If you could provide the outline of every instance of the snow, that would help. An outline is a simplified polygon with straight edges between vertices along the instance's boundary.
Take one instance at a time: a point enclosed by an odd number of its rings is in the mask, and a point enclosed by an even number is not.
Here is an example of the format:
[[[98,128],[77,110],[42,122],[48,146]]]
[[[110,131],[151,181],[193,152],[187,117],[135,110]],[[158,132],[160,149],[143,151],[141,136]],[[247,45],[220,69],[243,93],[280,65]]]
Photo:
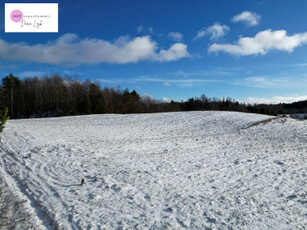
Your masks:
[[[307,122],[286,118],[269,119],[273,117],[261,115],[231,112],[182,112],[171,113],[120,115],[98,115],[26,120],[9,120],[1,136],[0,175],[19,200],[24,200],[25,210],[32,216],[31,223],[42,229],[131,229],[185,229],[304,229],[307,225]],[[81,179],[85,179],[85,184],[81,186]]]
[[[31,213],[31,209],[25,204],[28,200],[20,198],[24,196],[21,194],[17,195],[13,193],[14,189],[11,189],[8,184],[4,181],[3,174],[1,174],[0,181],[0,227],[2,230],[9,229],[46,229],[41,222],[34,213]]]

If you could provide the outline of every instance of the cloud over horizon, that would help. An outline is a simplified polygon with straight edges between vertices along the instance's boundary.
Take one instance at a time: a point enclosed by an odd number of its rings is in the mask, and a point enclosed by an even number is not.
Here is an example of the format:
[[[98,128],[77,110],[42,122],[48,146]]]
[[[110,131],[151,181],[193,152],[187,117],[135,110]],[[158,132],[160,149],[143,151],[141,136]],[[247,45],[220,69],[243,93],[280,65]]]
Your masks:
[[[279,30],[273,31],[270,29],[258,32],[254,37],[242,37],[234,44],[219,44],[215,43],[210,46],[208,50],[209,53],[214,53],[223,52],[232,54],[240,56],[255,55],[259,54],[263,55],[267,54],[270,50],[277,50],[282,51],[291,52],[297,47],[306,43],[307,43],[307,32],[303,33],[298,33],[288,37],[286,30]]]
[[[265,98],[249,97],[243,100],[242,102],[252,104],[273,104],[286,103],[290,103],[307,100],[307,95],[303,96],[277,96],[270,98]]]
[[[4,60],[17,61],[26,61],[58,65],[67,64],[87,64],[110,63],[120,64],[135,63],[142,61],[151,61],[164,62],[175,61],[183,58],[190,57],[190,55],[185,44],[181,43],[175,43],[168,50],[161,49],[159,50],[157,42],[153,41],[150,36],[144,36],[132,38],[125,36],[119,37],[114,43],[100,39],[92,38],[79,39],[79,37],[75,34],[68,33],[63,35],[54,41],[50,41],[44,44],[29,45],[26,43],[10,43],[0,39],[0,58]]]

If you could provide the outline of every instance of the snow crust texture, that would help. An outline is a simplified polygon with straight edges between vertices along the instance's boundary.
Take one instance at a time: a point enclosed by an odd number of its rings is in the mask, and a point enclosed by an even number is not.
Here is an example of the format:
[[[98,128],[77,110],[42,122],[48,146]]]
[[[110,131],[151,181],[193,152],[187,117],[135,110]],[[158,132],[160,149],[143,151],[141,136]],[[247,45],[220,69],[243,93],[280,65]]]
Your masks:
[[[9,187],[24,203],[30,213],[37,217],[36,225],[44,229],[219,229],[306,229],[307,221],[307,122],[286,118],[267,120],[273,117],[260,115],[231,112],[185,112],[172,113],[123,115],[99,115],[8,121],[3,133],[0,145],[0,175]],[[86,183],[81,186],[82,178]]]

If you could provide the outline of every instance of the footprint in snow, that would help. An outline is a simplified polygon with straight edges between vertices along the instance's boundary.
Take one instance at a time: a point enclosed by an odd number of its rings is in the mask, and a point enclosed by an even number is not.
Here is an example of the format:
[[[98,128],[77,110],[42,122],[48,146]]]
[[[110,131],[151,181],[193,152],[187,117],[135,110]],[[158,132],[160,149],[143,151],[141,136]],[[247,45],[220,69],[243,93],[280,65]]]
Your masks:
[[[171,213],[173,213],[173,209],[169,207],[165,209],[164,208],[164,212]]]
[[[120,187],[116,187],[118,186],[114,184],[111,186],[111,189],[115,191],[116,192],[118,192],[122,189]]]
[[[273,162],[281,166],[284,166],[284,163],[280,161],[277,161]]]

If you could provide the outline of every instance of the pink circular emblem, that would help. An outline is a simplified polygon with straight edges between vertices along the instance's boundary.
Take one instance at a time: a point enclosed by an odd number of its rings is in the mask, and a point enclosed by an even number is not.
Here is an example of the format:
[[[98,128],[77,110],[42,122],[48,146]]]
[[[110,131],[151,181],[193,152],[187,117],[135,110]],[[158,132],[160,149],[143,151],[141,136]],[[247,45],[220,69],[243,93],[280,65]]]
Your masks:
[[[22,11],[18,10],[13,10],[10,15],[11,20],[16,23],[21,21],[23,17],[23,15]]]

